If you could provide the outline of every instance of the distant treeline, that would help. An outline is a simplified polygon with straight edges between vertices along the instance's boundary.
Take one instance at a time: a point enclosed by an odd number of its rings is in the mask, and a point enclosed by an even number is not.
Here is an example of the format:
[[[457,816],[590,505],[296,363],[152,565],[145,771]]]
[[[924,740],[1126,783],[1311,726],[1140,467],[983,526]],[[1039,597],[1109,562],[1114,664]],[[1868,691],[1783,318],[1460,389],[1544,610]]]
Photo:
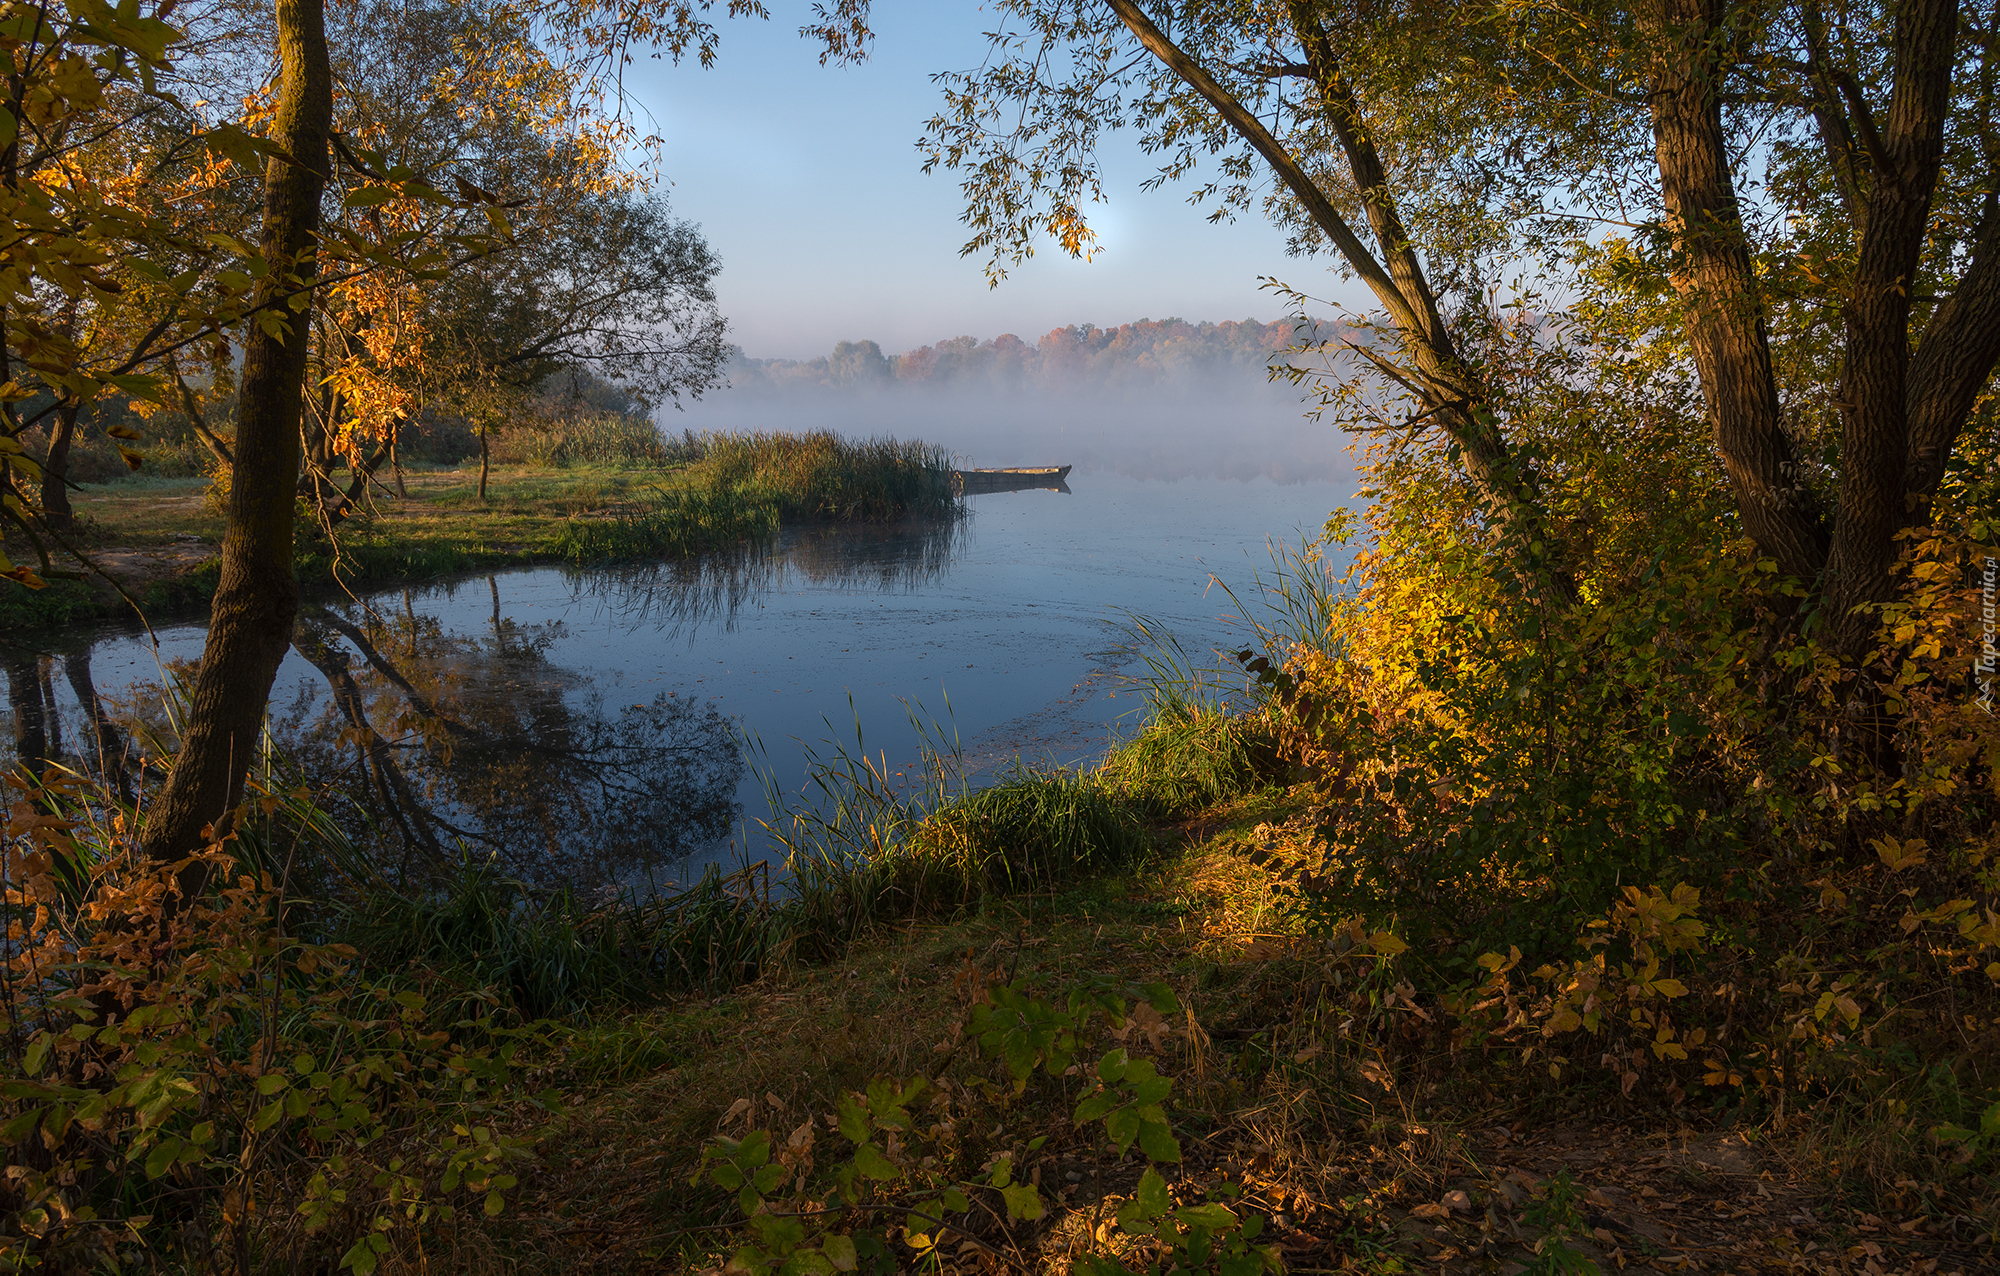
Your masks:
[[[725,371],[733,387],[742,391],[988,385],[997,387],[1129,390],[1166,384],[1261,379],[1304,337],[1292,319],[1267,323],[1254,320],[1194,323],[1172,318],[1140,321],[1107,328],[1084,324],[1054,329],[1032,345],[1009,333],[985,341],[969,336],[952,338],[896,355],[885,355],[875,340],[841,341],[828,356],[808,360],[752,359],[735,349]],[[1322,338],[1332,325],[1319,324]]]

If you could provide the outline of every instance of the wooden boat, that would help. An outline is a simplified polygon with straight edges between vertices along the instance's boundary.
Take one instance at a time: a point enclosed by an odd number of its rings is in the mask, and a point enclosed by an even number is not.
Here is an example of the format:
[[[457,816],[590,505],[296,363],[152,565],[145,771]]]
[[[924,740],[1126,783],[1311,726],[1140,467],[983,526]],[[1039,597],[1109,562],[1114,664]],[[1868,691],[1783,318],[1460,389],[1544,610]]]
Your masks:
[[[1067,493],[1066,477],[1073,468],[1069,465],[1044,467],[1025,467],[990,469],[972,469],[956,471],[954,485],[961,494],[985,493],[1037,489],[1047,489]]]

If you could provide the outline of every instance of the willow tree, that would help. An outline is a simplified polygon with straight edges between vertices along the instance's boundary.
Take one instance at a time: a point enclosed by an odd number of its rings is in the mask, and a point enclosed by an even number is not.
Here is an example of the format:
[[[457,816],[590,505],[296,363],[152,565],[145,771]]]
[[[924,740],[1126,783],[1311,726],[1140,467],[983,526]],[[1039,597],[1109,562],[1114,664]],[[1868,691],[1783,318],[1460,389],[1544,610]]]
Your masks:
[[[1074,252],[1089,251],[1088,203],[1102,194],[1095,145],[1106,131],[1131,127],[1164,159],[1157,181],[1213,169],[1197,192],[1227,217],[1262,202],[1304,252],[1329,251],[1342,272],[1366,285],[1393,340],[1360,352],[1409,403],[1411,428],[1443,435],[1496,514],[1542,519],[1530,467],[1513,463],[1505,402],[1485,365],[1462,348],[1482,294],[1513,267],[1602,265],[1613,249],[1617,276],[1672,295],[1741,531],[1809,593],[1808,609],[1842,658],[1856,660],[1874,638],[1874,609],[1894,595],[1899,533],[1923,519],[2000,357],[2000,228],[1990,124],[1996,56],[1994,14],[1942,0],[1890,4],[1705,0],[1493,5],[1271,0],[1003,0],[993,56],[981,70],[945,78],[948,106],[930,123],[928,163],[964,170],[971,252],[986,252],[996,277],[1047,234]]]

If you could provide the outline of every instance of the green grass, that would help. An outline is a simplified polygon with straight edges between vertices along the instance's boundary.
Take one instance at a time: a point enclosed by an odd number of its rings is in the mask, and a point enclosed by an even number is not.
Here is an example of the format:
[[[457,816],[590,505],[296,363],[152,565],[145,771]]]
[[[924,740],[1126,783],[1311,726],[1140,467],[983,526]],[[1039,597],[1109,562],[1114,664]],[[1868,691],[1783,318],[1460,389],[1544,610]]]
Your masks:
[[[655,507],[641,514],[613,519],[574,519],[562,526],[550,543],[551,552],[575,565],[648,559],[688,557],[749,542],[767,541],[777,533],[781,517],[777,506],[736,489],[708,487],[683,487],[660,490]]]
[[[1134,737],[1120,745],[1105,763],[1103,777],[1152,819],[1181,819],[1253,791],[1281,769],[1276,738],[1263,714],[1230,714],[1215,706],[1181,702],[1162,706]]]
[[[705,456],[689,471],[688,481],[718,491],[738,491],[750,500],[773,503],[782,521],[891,521],[909,518],[945,518],[957,514],[963,506],[951,492],[953,468],[949,454],[933,444],[889,439],[849,441],[825,430],[803,435],[764,433],[707,436]]]
[[[774,914],[765,874],[747,870],[726,876],[712,869],[692,886],[645,899],[630,896],[593,907],[569,891],[535,892],[480,865],[467,865],[453,881],[432,894],[412,895],[374,889],[336,911],[332,933],[361,951],[370,965],[387,973],[406,966],[445,976],[468,992],[492,988],[523,1018],[578,1017],[654,1002],[676,993],[729,989],[759,976],[781,946],[782,920]]]
[[[530,463],[494,467],[482,501],[476,461],[456,468],[410,467],[401,478],[402,496],[379,486],[330,541],[307,520],[300,520],[295,560],[299,578],[309,592],[382,587],[467,572],[558,562],[579,566],[646,559],[681,558],[768,540],[781,525],[954,519],[964,508],[951,491],[951,461],[941,448],[915,441],[843,439],[831,433],[641,436],[631,422],[590,421],[571,424],[544,437],[513,439]],[[206,479],[141,475],[82,487],[72,498],[81,524],[76,540],[84,550],[151,549],[195,539],[212,549],[225,531]],[[57,581],[33,595],[14,587],[0,592],[0,630],[69,625],[130,615],[129,606],[100,584]],[[214,593],[217,571],[212,560],[188,571],[150,576],[127,585],[154,620],[199,613]],[[33,561],[33,550],[10,539],[6,547],[17,561]]]

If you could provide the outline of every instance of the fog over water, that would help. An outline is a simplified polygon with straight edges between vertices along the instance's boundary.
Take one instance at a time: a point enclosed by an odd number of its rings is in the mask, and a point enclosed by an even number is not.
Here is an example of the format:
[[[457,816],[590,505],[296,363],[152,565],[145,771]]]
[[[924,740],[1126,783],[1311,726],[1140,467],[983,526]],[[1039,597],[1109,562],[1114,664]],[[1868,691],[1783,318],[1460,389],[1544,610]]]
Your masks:
[[[825,428],[849,435],[918,438],[949,448],[970,468],[1063,464],[1140,479],[1265,478],[1278,483],[1346,482],[1355,468],[1348,437],[1329,419],[1311,420],[1312,387],[1270,374],[1273,362],[1319,367],[1323,360],[1297,349],[1310,339],[1352,335],[1324,323],[1302,330],[1291,321],[1199,323],[1170,319],[1099,328],[1084,324],[1055,330],[1032,344],[1006,333],[992,339],[954,338],[898,354],[886,354],[872,341],[841,342],[825,357],[800,361],[734,357],[727,369],[728,384],[658,415],[665,431],[732,431]]]
[[[667,418],[668,428],[893,434],[942,444],[971,466],[1072,465],[1068,489],[975,494],[962,522],[902,527],[813,526],[704,560],[591,568],[536,567],[449,580],[308,607],[271,696],[275,752],[398,872],[418,883],[463,852],[530,881],[587,883],[665,879],[771,854],[764,789],[738,740],[781,793],[808,786],[808,751],[862,736],[893,770],[917,756],[912,711],[957,738],[977,775],[1016,765],[1088,765],[1134,725],[1144,703],[1130,679],[1144,668],[1129,622],[1145,615],[1201,659],[1254,641],[1228,591],[1254,608],[1274,540],[1296,544],[1356,497],[1353,460],[1338,429],[1305,420],[1296,390],[1263,375],[1265,325],[1241,325],[1131,330],[1060,330],[1037,347],[965,340],[889,358],[862,342],[802,364],[738,360],[733,386]],[[1,643],[11,731],[21,757],[63,759],[127,785],[139,758],[173,737],[161,676],[199,660],[204,625],[161,625],[158,646],[124,625]],[[1096,360],[1079,375],[1055,357],[1080,348]],[[1214,357],[1230,338],[1248,357]]]
[[[1072,464],[1082,471],[1107,472],[1140,479],[1265,478],[1281,484],[1344,481],[1355,469],[1348,436],[1331,424],[1309,422],[1293,388],[1238,384],[1165,386],[1119,393],[1044,389],[1028,387],[956,391],[924,388],[853,391],[819,396],[779,391],[718,391],[683,411],[662,413],[663,428],[723,431],[828,428],[849,436],[918,438],[947,447],[971,468]]]

